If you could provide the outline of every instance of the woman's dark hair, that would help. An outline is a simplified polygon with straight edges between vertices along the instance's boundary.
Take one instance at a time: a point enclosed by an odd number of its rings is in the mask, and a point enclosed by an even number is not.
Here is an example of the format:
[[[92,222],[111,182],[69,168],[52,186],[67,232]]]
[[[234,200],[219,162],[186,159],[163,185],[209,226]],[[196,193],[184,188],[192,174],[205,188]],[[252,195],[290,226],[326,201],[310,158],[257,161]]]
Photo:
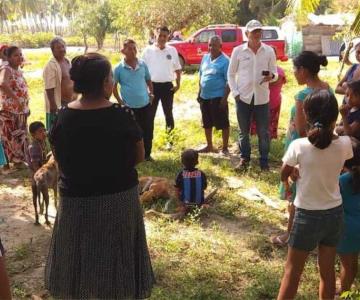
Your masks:
[[[348,83],[347,84],[348,88],[351,89],[351,90],[355,95],[360,96],[360,80],[354,80]]]
[[[304,68],[310,72],[310,74],[314,76],[318,74],[320,70],[320,66],[327,66],[328,62],[327,58],[323,55],[319,55],[314,52],[310,51],[302,51],[293,61],[293,63],[296,68],[300,68],[300,67]]]
[[[7,48],[4,53],[8,59],[9,58],[12,56],[13,52],[14,53],[21,48],[18,47],[16,46],[11,46]]]
[[[188,150],[184,150],[181,155],[181,161],[183,165],[186,169],[190,169],[195,167],[197,165],[198,161],[198,152],[192,149],[186,149]]]
[[[351,184],[354,192],[355,194],[360,193],[360,141],[353,137],[351,137],[351,141],[353,150],[353,157],[350,159],[345,161],[345,162],[344,166],[348,169],[349,169],[352,176],[351,180]]]
[[[324,149],[328,147],[331,143],[333,138],[333,125],[336,121],[339,113],[338,107],[338,103],[334,95],[330,91],[326,90],[317,90],[312,93],[305,99],[304,104],[304,110],[308,123],[310,127],[307,134],[309,141],[316,147],[320,149]]]
[[[76,93],[87,94],[95,94],[100,95],[103,91],[103,87],[104,81],[109,75],[111,71],[111,65],[106,57],[97,53],[88,53],[76,57],[71,61],[72,66],[70,70],[70,77],[74,84],[74,90]]]

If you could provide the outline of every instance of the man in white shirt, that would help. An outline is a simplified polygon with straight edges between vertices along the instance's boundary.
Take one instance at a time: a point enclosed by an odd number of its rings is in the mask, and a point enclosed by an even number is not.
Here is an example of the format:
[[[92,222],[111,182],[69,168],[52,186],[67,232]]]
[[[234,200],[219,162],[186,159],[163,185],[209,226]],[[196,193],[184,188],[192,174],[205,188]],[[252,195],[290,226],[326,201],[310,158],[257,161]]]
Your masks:
[[[148,67],[153,85],[154,97],[152,104],[152,117],[154,121],[159,101],[161,100],[166,122],[166,128],[169,133],[174,127],[174,120],[172,110],[174,93],[176,93],[180,87],[181,75],[181,66],[177,51],[174,47],[166,44],[168,40],[170,32],[166,26],[156,28],[155,36],[156,40],[155,44],[146,47],[143,53],[143,59]],[[176,86],[172,83],[176,78]]]
[[[260,162],[260,166],[262,170],[268,170],[268,155],[270,148],[269,123],[269,82],[276,81],[278,76],[277,71],[275,54],[272,48],[261,42],[262,30],[262,24],[256,20],[250,20],[246,26],[246,34],[249,41],[233,49],[231,57],[228,72],[228,81],[232,94],[236,101],[237,117],[240,130],[239,142],[241,157],[240,162],[235,169],[245,169],[250,161],[251,151],[249,136],[250,127],[252,116],[254,116],[256,124],[259,142]]]

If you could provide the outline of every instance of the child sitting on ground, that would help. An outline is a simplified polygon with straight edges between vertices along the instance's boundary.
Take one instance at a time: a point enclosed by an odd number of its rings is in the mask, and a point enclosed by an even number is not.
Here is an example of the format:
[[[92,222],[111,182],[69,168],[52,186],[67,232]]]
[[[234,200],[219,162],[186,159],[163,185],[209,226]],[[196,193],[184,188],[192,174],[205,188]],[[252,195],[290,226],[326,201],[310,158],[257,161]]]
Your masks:
[[[360,142],[354,138],[352,138],[352,144],[354,155],[352,159],[346,161],[344,168],[345,173],[340,176],[340,189],[343,201],[344,211],[345,227],[340,241],[337,247],[337,252],[340,256],[341,268],[340,276],[341,286],[341,292],[348,291],[350,290],[356,276],[358,268],[358,258],[360,250]]]
[[[181,209],[185,214],[190,211],[194,207],[199,207],[199,208],[205,204],[204,192],[207,187],[207,182],[206,175],[202,171],[197,169],[196,166],[198,163],[198,152],[192,149],[187,149],[182,152],[181,157],[181,161],[184,169],[180,171],[176,177],[175,186],[178,192],[178,198],[181,203]]]
[[[341,124],[337,126],[336,131],[339,135],[345,135],[352,136],[360,140],[360,80],[356,81],[352,81],[347,84],[347,93],[348,103],[344,104],[340,107],[340,111],[342,118]]]

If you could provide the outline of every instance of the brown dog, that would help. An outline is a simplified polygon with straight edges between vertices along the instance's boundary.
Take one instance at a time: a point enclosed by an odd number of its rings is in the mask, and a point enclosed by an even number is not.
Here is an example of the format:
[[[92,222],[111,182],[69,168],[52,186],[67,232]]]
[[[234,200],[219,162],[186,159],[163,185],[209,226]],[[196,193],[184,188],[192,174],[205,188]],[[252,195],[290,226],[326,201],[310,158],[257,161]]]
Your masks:
[[[57,209],[57,195],[58,173],[58,166],[53,155],[51,155],[48,161],[37,170],[34,175],[33,180],[35,187],[33,190],[33,201],[35,212],[35,225],[39,225],[39,218],[37,208],[37,203],[39,203],[40,208],[40,212],[42,214],[44,202],[45,204],[45,216],[46,224],[49,225],[50,223],[48,219],[49,192],[49,188],[53,189],[54,192],[55,206]],[[40,194],[44,195],[43,196],[43,202],[41,202],[41,198]]]

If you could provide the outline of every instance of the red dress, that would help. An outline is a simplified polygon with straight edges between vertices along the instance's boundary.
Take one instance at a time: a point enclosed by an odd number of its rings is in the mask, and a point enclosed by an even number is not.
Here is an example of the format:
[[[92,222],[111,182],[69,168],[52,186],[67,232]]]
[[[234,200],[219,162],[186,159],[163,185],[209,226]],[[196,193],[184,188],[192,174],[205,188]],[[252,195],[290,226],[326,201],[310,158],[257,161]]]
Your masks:
[[[276,139],[278,136],[277,132],[280,113],[281,105],[281,91],[282,87],[286,82],[285,71],[281,68],[277,66],[277,70],[279,77],[278,81],[269,85],[270,92],[269,101],[270,112],[269,123],[269,131],[271,139]],[[254,118],[251,124],[251,134],[254,135],[256,134],[256,126]]]

